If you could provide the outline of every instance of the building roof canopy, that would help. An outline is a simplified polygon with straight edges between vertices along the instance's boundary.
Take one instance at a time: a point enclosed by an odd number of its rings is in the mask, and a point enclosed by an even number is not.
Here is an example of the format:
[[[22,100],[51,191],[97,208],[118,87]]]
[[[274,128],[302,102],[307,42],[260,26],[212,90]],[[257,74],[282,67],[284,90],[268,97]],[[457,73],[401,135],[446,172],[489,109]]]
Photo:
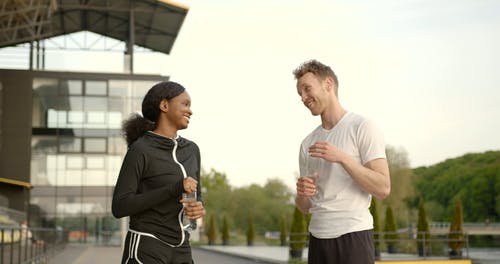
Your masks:
[[[133,39],[133,44],[156,51],[169,54],[188,11],[187,7],[165,0],[160,1],[154,0],[42,0],[35,1],[28,0],[8,0],[0,5],[0,48],[73,33],[81,31],[89,31],[129,43],[129,39]],[[129,29],[134,29],[132,35]]]
[[[21,181],[17,180],[0,177],[0,183],[1,183],[13,186],[22,187],[28,189],[30,189],[34,187],[28,182]]]

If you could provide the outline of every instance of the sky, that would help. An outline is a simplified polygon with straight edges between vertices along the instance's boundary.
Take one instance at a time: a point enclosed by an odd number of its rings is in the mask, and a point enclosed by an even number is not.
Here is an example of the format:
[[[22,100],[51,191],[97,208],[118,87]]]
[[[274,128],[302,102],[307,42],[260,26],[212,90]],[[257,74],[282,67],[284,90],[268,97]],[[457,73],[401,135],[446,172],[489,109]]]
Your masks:
[[[163,74],[184,85],[191,96],[193,114],[189,128],[179,134],[196,142],[201,150],[204,170],[215,169],[226,174],[231,185],[239,187],[254,183],[263,185],[269,178],[280,178],[293,189],[298,171],[298,150],[302,139],[320,124],[320,119],[311,115],[301,102],[296,90],[292,71],[303,62],[310,59],[316,59],[332,67],[339,79],[339,99],[344,108],[372,119],[383,130],[387,144],[407,152],[412,167],[431,165],[467,153],[500,149],[500,1],[490,0],[385,0],[379,1],[357,0],[353,1],[313,0],[211,0],[177,0],[190,8],[170,55],[142,52],[135,54],[135,73]],[[119,52],[101,53],[97,56],[60,52],[48,54],[47,68],[121,72],[123,68],[123,54]]]

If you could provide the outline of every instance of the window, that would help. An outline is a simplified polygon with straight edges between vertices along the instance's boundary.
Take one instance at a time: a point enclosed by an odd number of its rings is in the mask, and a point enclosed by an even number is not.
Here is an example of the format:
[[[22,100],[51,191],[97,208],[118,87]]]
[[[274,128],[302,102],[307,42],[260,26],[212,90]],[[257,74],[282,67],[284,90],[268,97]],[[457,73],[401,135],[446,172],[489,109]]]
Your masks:
[[[122,113],[118,112],[109,112],[108,115],[108,124],[109,128],[116,128],[120,129],[123,120],[122,115]]]
[[[80,124],[84,123],[84,112],[80,111],[69,111],[68,114],[68,123],[75,124]]]
[[[97,112],[91,111],[93,112],[87,112],[87,121],[88,123],[97,124],[102,124],[104,125],[106,121],[106,117],[104,112]]]
[[[84,161],[82,157],[80,156],[67,156],[66,161],[66,168],[69,169],[82,169],[84,166]]]
[[[106,153],[107,149],[107,139],[105,138],[85,138],[84,141],[84,152],[89,153]]]
[[[157,83],[158,82],[144,81],[134,81],[133,84],[132,97],[141,98],[143,98],[149,89]]]
[[[83,93],[83,87],[82,80],[61,80],[59,88],[59,94],[62,95],[82,95]]]
[[[125,97],[129,96],[129,94],[131,83],[130,81],[116,80],[110,80],[109,83],[109,96],[116,97]]]
[[[69,137],[61,136],[63,137],[59,137],[59,144],[58,149],[60,153],[78,153],[82,151],[82,138],[73,137]]]
[[[90,156],[86,157],[86,168],[89,169],[104,169],[105,167],[105,163],[104,156]]]
[[[105,81],[91,81],[87,80],[86,82],[85,80],[85,95],[104,96],[108,95],[107,94],[107,82]]]

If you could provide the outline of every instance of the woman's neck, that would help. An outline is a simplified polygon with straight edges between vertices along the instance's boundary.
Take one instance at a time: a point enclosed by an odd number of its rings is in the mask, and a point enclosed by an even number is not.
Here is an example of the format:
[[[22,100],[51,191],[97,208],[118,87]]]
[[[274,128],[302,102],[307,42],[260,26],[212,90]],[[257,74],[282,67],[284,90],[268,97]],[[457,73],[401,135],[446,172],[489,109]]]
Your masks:
[[[153,132],[159,135],[169,138],[176,138],[177,136],[177,129],[172,128],[170,127],[158,125],[152,132]]]

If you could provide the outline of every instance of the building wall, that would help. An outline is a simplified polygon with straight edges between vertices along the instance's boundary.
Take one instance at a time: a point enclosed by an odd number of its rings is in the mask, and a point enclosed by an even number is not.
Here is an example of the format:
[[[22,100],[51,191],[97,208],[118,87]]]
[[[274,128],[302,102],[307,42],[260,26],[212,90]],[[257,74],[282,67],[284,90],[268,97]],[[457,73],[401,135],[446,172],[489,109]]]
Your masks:
[[[26,71],[0,70],[0,81],[2,85],[0,128],[1,129],[0,138],[0,177],[10,179],[26,182],[30,181],[31,139],[31,110],[32,98],[31,75],[26,73]],[[0,193],[8,199],[8,206],[13,209],[23,211],[27,211],[27,196],[25,195],[22,187],[5,186],[7,184],[0,184]]]
[[[109,231],[109,227],[117,227],[117,222],[111,215],[110,209],[112,192],[127,145],[120,134],[121,121],[140,108],[140,103],[146,91],[156,82],[168,80],[168,77],[153,75],[113,74],[93,73],[5,70],[0,69],[0,82],[2,88],[0,92],[0,177],[32,183],[33,189],[29,190],[16,186],[0,183],[0,192],[3,201],[8,200],[8,207],[27,213],[32,226],[61,227],[80,235],[83,229],[91,235],[103,231]],[[99,241],[96,234],[92,241]]]

